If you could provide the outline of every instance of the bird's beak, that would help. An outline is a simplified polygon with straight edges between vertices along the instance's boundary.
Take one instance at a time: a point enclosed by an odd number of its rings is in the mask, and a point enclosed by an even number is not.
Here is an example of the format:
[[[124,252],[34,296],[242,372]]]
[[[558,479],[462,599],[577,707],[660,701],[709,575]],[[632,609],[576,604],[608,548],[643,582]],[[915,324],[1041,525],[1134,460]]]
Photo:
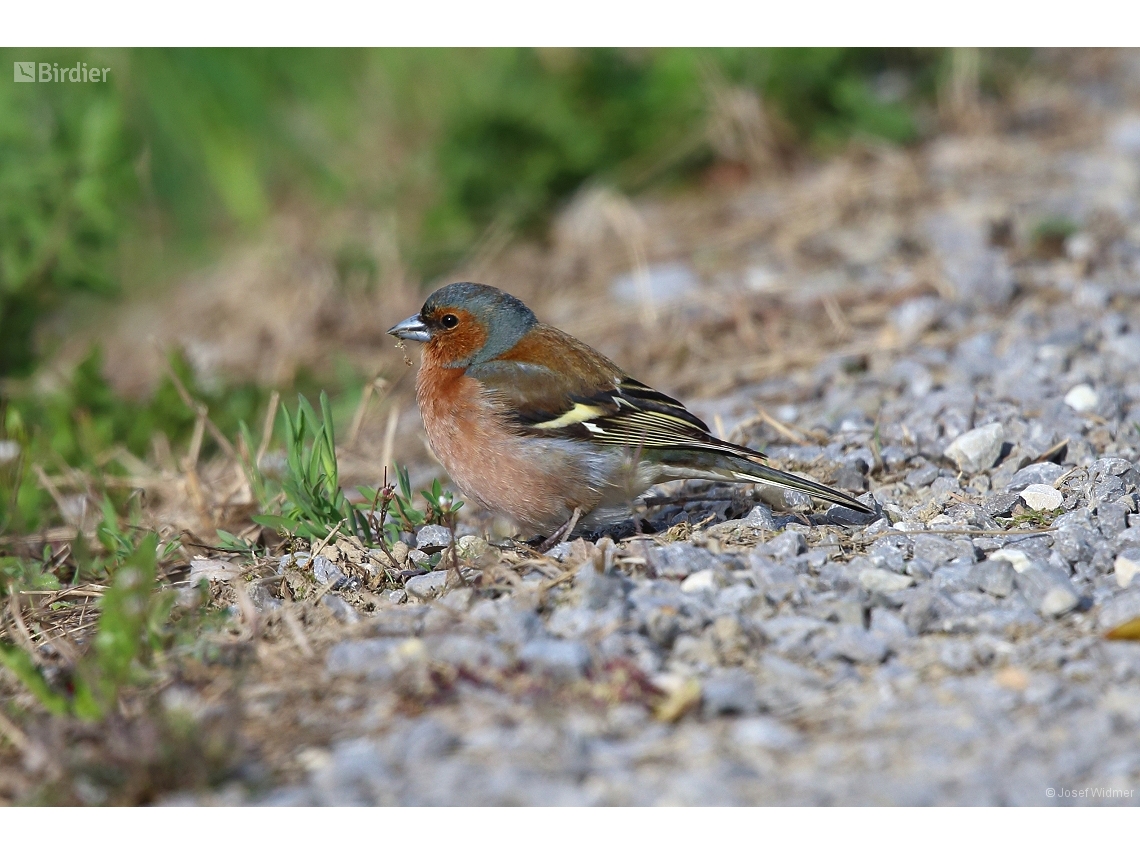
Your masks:
[[[418,314],[403,321],[389,329],[387,333],[401,339],[423,342],[430,341],[430,333]]]

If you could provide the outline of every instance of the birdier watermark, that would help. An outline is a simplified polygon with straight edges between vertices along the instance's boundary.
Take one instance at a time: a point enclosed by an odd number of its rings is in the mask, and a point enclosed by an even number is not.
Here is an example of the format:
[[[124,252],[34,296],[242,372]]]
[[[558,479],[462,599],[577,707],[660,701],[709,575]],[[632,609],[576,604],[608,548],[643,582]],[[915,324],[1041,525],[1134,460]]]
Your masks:
[[[1045,790],[1045,797],[1050,798],[1105,799],[1121,799],[1134,798],[1136,789],[1129,789],[1098,787],[1089,787],[1077,789],[1063,787],[1057,788],[1050,787]]]
[[[73,66],[61,66],[57,63],[26,61],[14,61],[14,82],[68,83],[107,83],[110,68],[89,66],[86,62],[78,62]]]

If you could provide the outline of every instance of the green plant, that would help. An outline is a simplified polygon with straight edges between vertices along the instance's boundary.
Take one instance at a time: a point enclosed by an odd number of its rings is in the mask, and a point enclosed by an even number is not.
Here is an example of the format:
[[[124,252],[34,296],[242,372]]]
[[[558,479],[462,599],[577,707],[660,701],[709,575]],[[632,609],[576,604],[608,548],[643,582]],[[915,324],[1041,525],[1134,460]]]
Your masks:
[[[281,486],[284,494],[279,514],[254,516],[254,522],[319,540],[328,537],[334,528],[343,525],[347,533],[356,535],[365,543],[373,543],[373,531],[366,514],[347,500],[339,484],[333,419],[327,393],[320,394],[321,417],[319,418],[305,397],[299,395],[297,411],[293,415],[283,406],[282,418],[286,458],[286,474]]]
[[[0,556],[0,597],[16,592],[31,590],[58,590],[61,582],[51,569],[52,559],[50,546],[45,546],[42,560],[30,559],[18,556]]]
[[[398,540],[402,532],[413,532],[424,525],[439,524],[453,527],[459,510],[464,503],[455,501],[452,493],[444,491],[438,479],[434,479],[430,490],[423,490],[420,494],[426,502],[426,511],[420,511],[415,505],[408,470],[404,467],[396,467],[397,486],[389,484],[385,473],[385,483],[380,489],[358,487],[365,500],[370,503],[376,523],[384,532],[385,539],[390,542]],[[390,513],[394,513],[395,518],[390,518]]]
[[[59,715],[71,715],[88,720],[100,720],[112,711],[123,688],[127,685],[145,680],[151,651],[161,645],[164,628],[174,602],[173,591],[156,591],[159,542],[157,534],[149,533],[127,552],[116,542],[119,558],[111,573],[111,585],[101,600],[98,627],[89,649],[75,665],[65,686],[53,685],[36,665],[29,652],[11,645],[0,645],[0,662],[10,669],[50,712]]]
[[[0,87],[0,376],[29,373],[34,364],[33,335],[38,318],[57,307],[66,295],[82,291],[106,294],[115,289],[113,266],[117,241],[126,224],[124,204],[138,192],[133,154],[123,132],[123,106],[116,90],[103,86],[19,86],[7,79]],[[65,52],[52,52],[66,63]]]

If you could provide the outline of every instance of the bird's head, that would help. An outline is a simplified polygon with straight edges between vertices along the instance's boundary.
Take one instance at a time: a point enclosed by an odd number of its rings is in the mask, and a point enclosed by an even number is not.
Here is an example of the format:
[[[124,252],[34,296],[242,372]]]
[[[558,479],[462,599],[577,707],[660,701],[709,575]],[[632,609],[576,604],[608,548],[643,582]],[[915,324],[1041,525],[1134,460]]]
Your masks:
[[[538,322],[534,313],[517,298],[491,286],[467,282],[448,284],[431,294],[427,299],[420,312],[389,329],[387,333],[398,338],[426,343],[429,354],[437,363],[446,367],[461,368],[488,361],[509,350]]]

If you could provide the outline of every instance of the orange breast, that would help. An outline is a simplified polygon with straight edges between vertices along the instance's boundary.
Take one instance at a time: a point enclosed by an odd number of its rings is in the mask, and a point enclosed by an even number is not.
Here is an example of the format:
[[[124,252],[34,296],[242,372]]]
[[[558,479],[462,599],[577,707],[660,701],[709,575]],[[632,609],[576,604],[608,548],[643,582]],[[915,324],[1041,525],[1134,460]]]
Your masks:
[[[426,354],[417,377],[417,398],[430,445],[456,485],[465,494],[491,510],[514,519],[525,528],[540,532],[552,530],[567,520],[575,507],[588,511],[597,505],[600,495],[591,473],[572,452],[549,448],[543,441],[523,438],[511,430],[493,400],[483,393],[482,385],[459,369],[441,368]]]

